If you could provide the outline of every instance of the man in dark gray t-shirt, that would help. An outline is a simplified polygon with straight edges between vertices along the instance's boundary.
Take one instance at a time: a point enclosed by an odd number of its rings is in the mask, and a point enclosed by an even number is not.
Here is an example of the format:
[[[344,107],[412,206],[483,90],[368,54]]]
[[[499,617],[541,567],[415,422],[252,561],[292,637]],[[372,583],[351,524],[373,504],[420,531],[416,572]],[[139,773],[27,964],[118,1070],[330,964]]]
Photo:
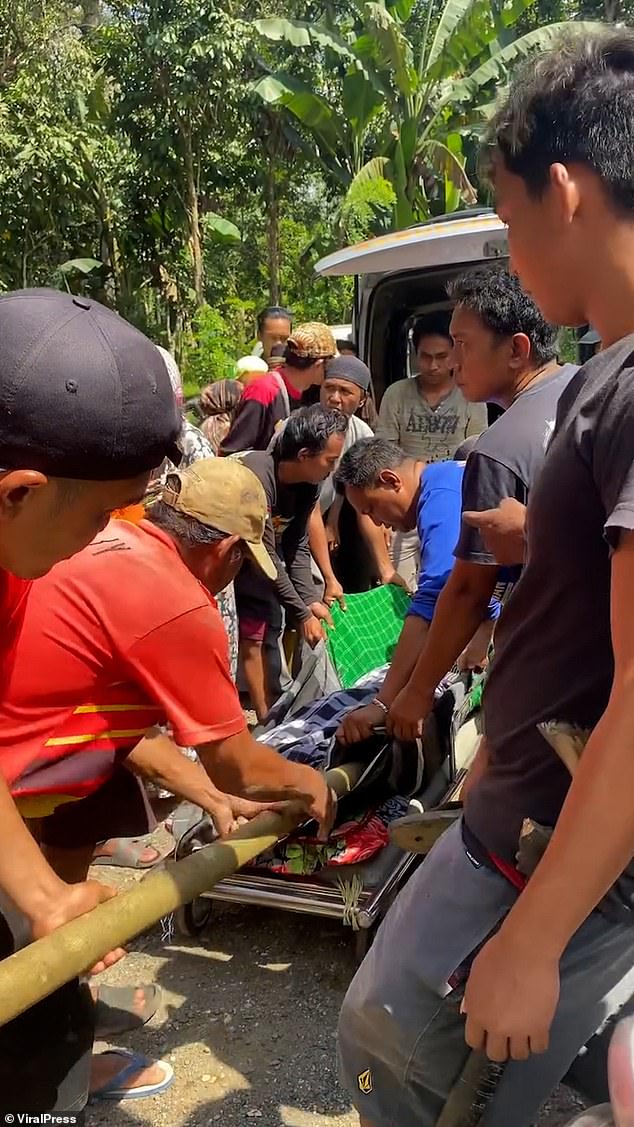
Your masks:
[[[462,496],[463,510],[483,511],[496,508],[502,499],[510,497],[526,505],[528,497],[541,469],[547,446],[554,430],[559,399],[577,370],[575,365],[565,364],[527,388],[517,396],[506,411],[481,435],[468,459],[464,475]],[[463,524],[459,541],[455,551],[456,558],[489,565],[496,563],[478,530]]]
[[[576,370],[572,365],[559,366],[555,356],[556,328],[547,322],[531,298],[523,291],[517,278],[501,267],[480,267],[454,280],[448,290],[456,303],[451,320],[456,380],[468,400],[495,400],[507,409],[479,438],[465,465],[462,494],[462,511],[496,508],[506,497],[525,503],[543,462],[546,447],[554,426],[558,399]],[[416,739],[424,720],[433,707],[435,687],[471,641],[476,631],[480,641],[485,609],[495,590],[500,598],[519,575],[519,568],[500,570],[477,529],[464,525],[455,552],[456,564],[437,604],[430,629],[407,681],[396,696],[383,702],[388,706],[387,728],[400,740]],[[480,661],[485,657],[490,634],[480,645]]]

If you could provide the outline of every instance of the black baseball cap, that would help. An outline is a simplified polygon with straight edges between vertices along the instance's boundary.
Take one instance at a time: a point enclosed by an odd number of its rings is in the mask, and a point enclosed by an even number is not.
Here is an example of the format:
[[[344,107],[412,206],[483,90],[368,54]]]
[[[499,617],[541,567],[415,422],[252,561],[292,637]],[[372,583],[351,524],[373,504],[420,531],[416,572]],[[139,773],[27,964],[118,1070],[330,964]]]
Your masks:
[[[153,343],[120,316],[93,300],[51,289],[27,289],[0,296],[0,467],[4,469],[29,468],[54,476],[90,480],[121,480],[142,474],[159,466],[166,457],[178,464],[182,456],[176,443],[182,423],[163,357]]]

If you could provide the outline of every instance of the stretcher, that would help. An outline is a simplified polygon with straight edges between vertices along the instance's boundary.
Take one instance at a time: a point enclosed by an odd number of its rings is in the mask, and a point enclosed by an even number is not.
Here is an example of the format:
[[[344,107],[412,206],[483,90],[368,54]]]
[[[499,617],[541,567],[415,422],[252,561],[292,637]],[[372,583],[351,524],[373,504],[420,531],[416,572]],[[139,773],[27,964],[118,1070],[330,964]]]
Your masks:
[[[214,901],[262,907],[338,920],[354,933],[357,956],[363,957],[371,941],[374,931],[398,893],[423,860],[420,852],[406,852],[391,842],[372,858],[358,864],[328,867],[311,876],[281,875],[249,865],[217,885],[175,914],[178,930],[189,936],[198,936],[211,923]],[[465,763],[455,755],[456,742],[451,731],[455,697],[449,693],[449,698],[439,702],[427,727],[424,740],[414,745],[401,745],[378,732],[374,741],[355,746],[355,756],[367,755],[367,771],[355,789],[357,803],[365,799],[368,804],[387,797],[404,796],[418,810],[431,809],[452,792],[464,773]],[[180,839],[176,856],[184,856],[203,842],[198,823]],[[340,748],[335,745],[329,767],[350,756],[350,748]]]
[[[177,927],[187,936],[197,936],[209,926],[215,901],[268,908],[337,920],[354,931],[356,952],[359,959],[365,955],[375,928],[400,890],[423,859],[419,854],[405,853],[393,845],[388,845],[374,858],[359,865],[347,866],[345,875],[331,868],[325,868],[317,875],[292,878],[248,868],[242,869],[232,877],[222,881],[209,891],[176,913]],[[353,903],[342,887],[341,880],[353,895]]]

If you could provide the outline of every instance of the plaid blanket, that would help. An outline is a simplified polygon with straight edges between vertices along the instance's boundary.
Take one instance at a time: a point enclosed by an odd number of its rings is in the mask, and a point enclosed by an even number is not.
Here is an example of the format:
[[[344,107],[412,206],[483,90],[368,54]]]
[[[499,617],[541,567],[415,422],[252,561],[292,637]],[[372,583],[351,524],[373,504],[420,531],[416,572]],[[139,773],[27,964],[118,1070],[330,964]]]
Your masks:
[[[370,859],[388,843],[387,825],[405,813],[409,802],[403,798],[391,797],[374,809],[334,831],[328,843],[324,844],[294,836],[278,844],[257,859],[255,867],[268,869],[280,874],[295,875],[314,874],[324,867],[354,864]],[[367,675],[353,688],[337,690],[296,708],[291,716],[258,738],[294,762],[300,762],[322,770],[328,767],[336,730],[347,712],[370,701],[383,681],[387,668],[385,666]]]
[[[329,765],[334,735],[347,712],[372,700],[384,679],[388,666],[383,666],[362,678],[354,688],[340,689],[301,707],[286,720],[265,733],[259,735],[258,739],[277,750],[292,761],[307,764],[319,770],[326,769]],[[397,797],[386,800],[374,813],[386,825],[404,813],[408,804],[407,799]]]
[[[299,707],[291,707],[287,712],[287,719],[258,735],[259,740],[277,749],[285,756],[297,762],[306,763],[321,770],[328,765],[327,755],[333,736],[348,711],[372,701],[383,681],[387,669],[386,665],[361,679],[357,686],[349,689],[339,689]]]
[[[337,689],[324,696],[304,702],[304,684],[295,683],[296,695],[292,700],[292,689],[284,699],[285,720],[277,721],[271,712],[273,724],[260,731],[257,736],[258,740],[279,750],[281,754],[296,762],[306,763],[319,769],[328,768],[328,755],[332,738],[346,714],[353,709],[369,703],[380,689],[389,668],[387,664],[361,677],[353,687]],[[451,672],[436,688],[436,699],[440,699],[458,678]],[[312,674],[308,672],[308,684],[312,690],[311,680]]]
[[[336,692],[342,687],[329,655],[325,643],[321,642],[313,650],[306,646],[302,656],[302,661],[292,681],[277,699],[271,708],[264,723],[254,730],[254,735],[258,738],[266,733],[268,743],[268,734],[276,730],[279,725],[283,724],[291,717],[298,714],[303,708]]]

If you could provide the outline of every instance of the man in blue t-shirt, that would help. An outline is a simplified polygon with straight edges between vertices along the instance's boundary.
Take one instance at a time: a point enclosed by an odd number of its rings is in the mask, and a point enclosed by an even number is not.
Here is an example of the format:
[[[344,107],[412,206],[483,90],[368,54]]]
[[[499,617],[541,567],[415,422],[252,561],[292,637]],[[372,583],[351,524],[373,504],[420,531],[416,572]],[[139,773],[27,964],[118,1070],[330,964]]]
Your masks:
[[[417,528],[421,559],[417,590],[413,598],[384,683],[373,702],[348,714],[338,734],[345,742],[356,742],[369,737],[374,727],[383,722],[393,700],[408,681],[421,649],[434,614],[435,606],[453,567],[455,545],[460,537],[464,462],[451,461],[429,464],[407,457],[397,445],[389,441],[374,437],[359,440],[343,456],[336,475],[338,487],[345,491],[346,498],[359,514],[368,516],[378,525],[385,525],[401,533]],[[498,605],[492,600],[484,616],[488,627],[479,637],[484,660],[493,622],[498,612]]]

